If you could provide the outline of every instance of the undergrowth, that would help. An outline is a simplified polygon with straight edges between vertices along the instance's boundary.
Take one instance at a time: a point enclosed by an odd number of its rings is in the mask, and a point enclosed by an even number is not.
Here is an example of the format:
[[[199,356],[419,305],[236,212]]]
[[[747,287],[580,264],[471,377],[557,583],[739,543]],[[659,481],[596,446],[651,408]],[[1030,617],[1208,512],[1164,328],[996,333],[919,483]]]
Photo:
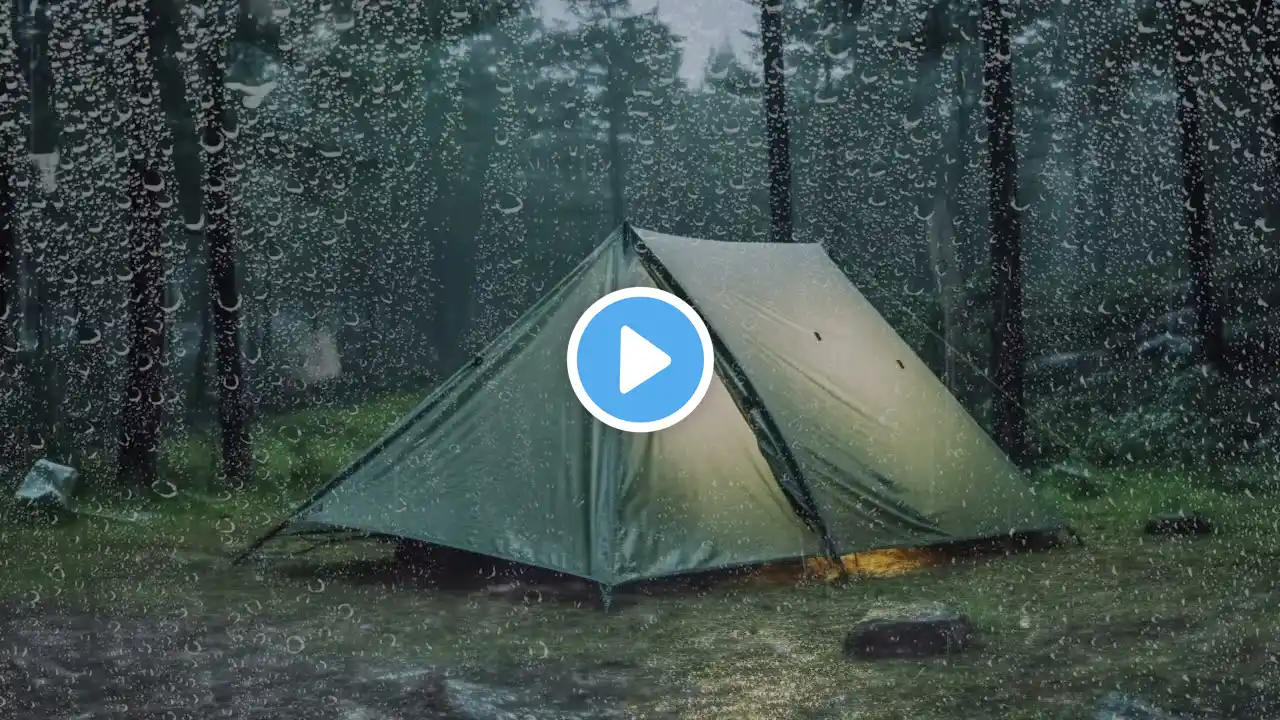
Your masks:
[[[611,612],[570,599],[511,597],[483,590],[439,588],[409,568],[389,563],[387,549],[358,543],[297,556],[278,551],[260,564],[230,566],[222,553],[242,546],[271,515],[272,504],[238,498],[169,504],[145,521],[130,522],[85,516],[62,526],[21,524],[0,517],[0,601],[30,612],[146,613],[166,617],[250,618],[265,630],[258,643],[305,642],[308,652],[393,658],[464,668],[532,667],[559,664],[612,667],[670,691],[636,709],[638,716],[771,718],[790,717],[938,720],[956,718],[1081,718],[1110,689],[1140,694],[1173,711],[1212,710],[1225,717],[1262,718],[1280,709],[1280,680],[1269,663],[1280,628],[1269,608],[1280,602],[1273,540],[1279,518],[1269,497],[1224,493],[1205,476],[1137,472],[1100,477],[1107,491],[1093,497],[1072,500],[1061,477],[1037,477],[1038,490],[1060,504],[1087,546],[954,561],[843,582],[799,584],[764,572],[754,580],[654,596],[621,596]],[[978,647],[956,658],[860,664],[841,657],[842,633],[875,602],[944,601],[970,615],[978,635]],[[1220,528],[1216,536],[1200,541],[1153,540],[1140,533],[1150,514],[1180,510],[1206,511]]]

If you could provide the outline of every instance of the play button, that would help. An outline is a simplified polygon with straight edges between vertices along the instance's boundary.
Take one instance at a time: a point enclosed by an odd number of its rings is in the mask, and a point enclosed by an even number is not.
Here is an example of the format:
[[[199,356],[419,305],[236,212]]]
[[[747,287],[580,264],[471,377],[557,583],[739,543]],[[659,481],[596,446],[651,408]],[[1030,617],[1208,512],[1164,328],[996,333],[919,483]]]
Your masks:
[[[674,295],[653,288],[637,287],[616,291],[596,301],[579,319],[569,340],[567,357],[569,378],[577,398],[594,417],[609,426],[629,432],[651,432],[668,428],[688,416],[705,396],[713,375],[714,356],[709,331],[694,309]]]
[[[630,328],[624,325],[621,329],[620,347],[619,392],[625,395],[671,365],[671,357]]]

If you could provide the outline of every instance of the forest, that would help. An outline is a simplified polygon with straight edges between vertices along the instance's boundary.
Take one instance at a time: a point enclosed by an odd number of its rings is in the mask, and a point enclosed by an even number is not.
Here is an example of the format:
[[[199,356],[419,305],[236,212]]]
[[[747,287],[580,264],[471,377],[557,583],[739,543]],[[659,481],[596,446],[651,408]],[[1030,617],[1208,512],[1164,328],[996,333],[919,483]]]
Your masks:
[[[1108,462],[1270,461],[1280,400],[1274,395],[1274,231],[1278,224],[1276,19],[1270,1],[1238,5],[1132,2],[1104,10],[1060,1],[983,6],[955,1],[882,6],[850,0],[797,0],[780,6],[776,78],[766,79],[759,21],[749,12],[738,29],[689,24],[703,57],[690,61],[662,3],[612,1],[413,6],[352,0],[316,4],[22,1],[11,9],[5,50],[3,294],[6,457],[52,456],[141,487],[154,483],[163,445],[222,427],[219,477],[243,483],[253,474],[247,427],[260,418],[309,404],[354,403],[396,391],[420,393],[465,362],[621,221],[702,237],[820,242],[973,412],[1030,462],[1081,454]]]

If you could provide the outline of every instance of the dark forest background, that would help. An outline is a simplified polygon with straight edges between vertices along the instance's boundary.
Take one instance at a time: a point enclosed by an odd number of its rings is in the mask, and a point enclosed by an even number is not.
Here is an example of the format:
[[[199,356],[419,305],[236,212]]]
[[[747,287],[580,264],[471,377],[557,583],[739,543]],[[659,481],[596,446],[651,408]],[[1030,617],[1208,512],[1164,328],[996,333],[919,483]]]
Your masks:
[[[820,242],[962,401],[1021,462],[1275,464],[1280,427],[1280,267],[1280,11],[1273,2],[997,0],[771,0],[752,6],[753,28],[701,28],[716,41],[706,66],[685,70],[688,28],[669,22],[667,0],[393,2],[389,0],[14,0],[4,5],[0,63],[0,472],[9,476],[43,455],[136,486],[183,482],[164,461],[166,444],[211,436],[221,483],[250,483],[262,456],[250,428],[277,414],[319,405],[350,415],[389,393],[420,395],[471,358],[625,218],[640,227],[719,240]],[[709,23],[748,0],[696,0]]]

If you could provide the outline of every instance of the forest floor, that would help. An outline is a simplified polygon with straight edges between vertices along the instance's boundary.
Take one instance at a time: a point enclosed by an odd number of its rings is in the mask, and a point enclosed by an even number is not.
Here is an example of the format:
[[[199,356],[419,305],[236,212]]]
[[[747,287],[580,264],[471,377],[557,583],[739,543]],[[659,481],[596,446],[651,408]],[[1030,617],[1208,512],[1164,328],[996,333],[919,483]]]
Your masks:
[[[225,557],[286,507],[282,499],[205,500],[135,508],[152,514],[131,520],[84,516],[61,526],[0,517],[0,717],[244,717],[356,719],[454,717],[437,711],[439,687],[410,680],[460,672],[452,693],[491,693],[474,701],[483,709],[527,686],[549,688],[542,717],[839,718],[936,720],[963,718],[1090,718],[1102,695],[1116,689],[1192,717],[1271,718],[1280,716],[1280,505],[1274,497],[1213,492],[1203,479],[1136,474],[1116,479],[1104,497],[1064,504],[1087,546],[999,557],[953,559],[941,566],[889,563],[850,583],[798,582],[790,575],[765,572],[698,590],[620,599],[608,613],[581,598],[495,593],[491,588],[441,589],[390,561],[387,546],[352,545],[289,558],[277,550],[263,562],[232,567]],[[841,656],[842,636],[873,602],[938,599],[970,614],[981,644],[962,655],[926,661],[854,662]],[[1182,509],[1202,510],[1216,519],[1218,534],[1199,540],[1152,540],[1139,532],[1148,515]],[[110,509],[118,515],[130,510],[117,500]]]

